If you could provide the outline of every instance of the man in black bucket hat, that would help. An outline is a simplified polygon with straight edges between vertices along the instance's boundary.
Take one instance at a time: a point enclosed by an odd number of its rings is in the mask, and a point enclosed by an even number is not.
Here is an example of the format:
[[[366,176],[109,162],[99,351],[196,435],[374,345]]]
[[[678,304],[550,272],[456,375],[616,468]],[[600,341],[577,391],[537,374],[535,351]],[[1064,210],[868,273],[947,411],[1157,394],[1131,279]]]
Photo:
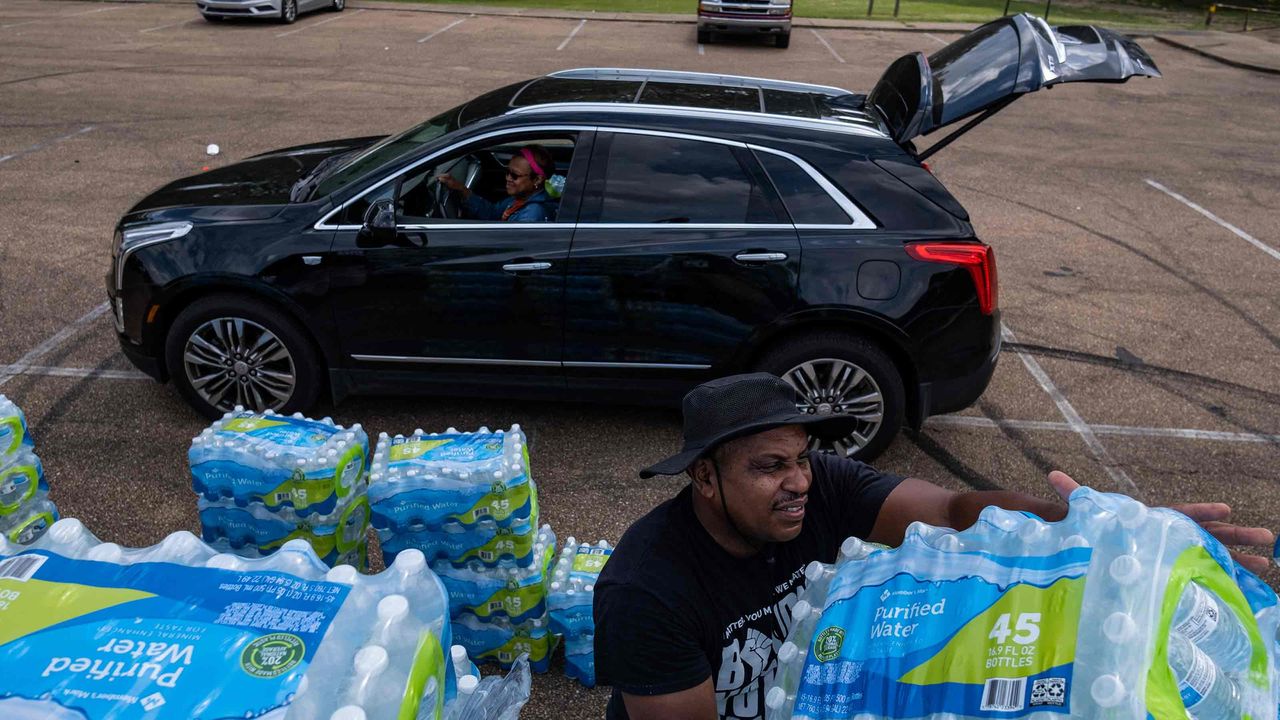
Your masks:
[[[701,385],[685,396],[682,451],[640,472],[642,477],[688,473],[691,484],[638,521],[624,535],[595,587],[595,659],[598,681],[614,687],[606,717],[661,720],[755,719],[764,716],[764,694],[777,669],[776,653],[791,625],[791,609],[805,580],[803,570],[811,561],[834,562],[842,541],[851,536],[888,545],[899,545],[911,521],[962,529],[972,524],[986,505],[1029,511],[1051,522],[1065,516],[1064,505],[1017,492],[997,491],[957,493],[921,480],[882,473],[857,461],[809,451],[811,437],[837,439],[853,431],[849,417],[798,412],[796,391],[776,376],[761,373],[721,378]],[[1222,524],[1230,508],[1220,504],[1178,506],[1226,544],[1268,545],[1275,540],[1269,531]],[[1063,499],[1079,486],[1066,474],[1054,471],[1048,481]],[[1255,573],[1266,561],[1253,555],[1236,557]]]

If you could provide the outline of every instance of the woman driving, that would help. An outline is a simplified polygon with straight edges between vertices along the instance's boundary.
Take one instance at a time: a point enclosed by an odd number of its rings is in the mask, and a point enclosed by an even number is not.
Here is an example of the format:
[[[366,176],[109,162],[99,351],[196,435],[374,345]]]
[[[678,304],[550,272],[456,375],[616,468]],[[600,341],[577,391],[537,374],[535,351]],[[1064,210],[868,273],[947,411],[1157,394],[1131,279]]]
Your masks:
[[[523,222],[554,222],[558,203],[546,192],[545,183],[555,172],[554,159],[544,147],[535,144],[522,147],[512,158],[507,166],[505,186],[508,197],[495,203],[484,198],[447,173],[438,176],[439,183],[461,194],[464,206],[469,216],[475,219]]]

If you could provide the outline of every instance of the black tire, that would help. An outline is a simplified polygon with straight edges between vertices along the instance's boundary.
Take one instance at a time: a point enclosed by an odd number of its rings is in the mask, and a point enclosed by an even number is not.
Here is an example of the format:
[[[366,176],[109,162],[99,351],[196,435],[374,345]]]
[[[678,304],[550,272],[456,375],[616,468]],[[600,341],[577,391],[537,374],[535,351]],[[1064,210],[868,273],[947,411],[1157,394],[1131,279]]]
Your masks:
[[[784,49],[789,47],[790,39],[790,32],[775,35],[775,44],[777,48]]]
[[[169,375],[178,391],[191,406],[204,416],[211,418],[219,417],[233,406],[239,404],[258,410],[270,408],[281,413],[305,412],[315,404],[323,385],[324,368],[316,348],[300,325],[285,313],[259,301],[234,295],[216,295],[197,300],[180,312],[170,327],[165,340],[165,361]],[[259,391],[257,396],[271,399],[270,403],[260,403],[237,398],[236,384],[230,385],[223,402],[212,402],[199,390],[193,384],[188,368],[194,373],[213,367],[212,363],[187,363],[186,350],[191,337],[211,322],[220,318],[248,321],[245,338],[254,332],[254,325],[273,334],[287,353],[287,365],[294,383],[283,401]],[[286,366],[279,360],[261,363],[264,376],[261,380],[248,380],[242,376],[237,378],[241,384],[248,382],[256,385],[267,382],[265,376],[268,370],[278,374]],[[220,378],[209,383],[205,388],[214,388],[216,383],[228,382]],[[246,357],[246,367],[260,367],[250,358]],[[227,367],[228,377],[234,368]],[[213,373],[200,375],[205,378]]]
[[[904,419],[905,395],[901,372],[885,352],[873,342],[852,335],[830,332],[817,332],[781,343],[765,353],[756,365],[756,369],[778,375],[799,389],[798,377],[791,372],[812,361],[820,368],[829,360],[832,367],[842,367],[838,362],[850,364],[864,371],[874,386],[866,385],[866,380],[848,389],[864,388],[851,396],[846,391],[844,400],[864,395],[874,387],[880,394],[880,422],[862,444],[852,440],[846,444],[845,456],[862,461],[870,461],[882,453],[900,431]],[[839,403],[842,398],[833,396],[822,398],[819,393],[801,392],[802,396],[836,401],[824,403],[834,412],[848,412]],[[858,408],[870,415],[869,405],[863,405]],[[837,384],[823,382],[820,377],[818,387]]]
[[[295,22],[298,15],[297,4],[297,0],[282,0],[279,22],[283,24],[291,24]]]
[[[221,22],[225,19],[221,16],[211,15],[202,13],[203,19],[211,23],[216,23]]]
[[[699,29],[697,32],[697,43],[702,44],[710,44],[712,41],[712,35],[711,31]]]

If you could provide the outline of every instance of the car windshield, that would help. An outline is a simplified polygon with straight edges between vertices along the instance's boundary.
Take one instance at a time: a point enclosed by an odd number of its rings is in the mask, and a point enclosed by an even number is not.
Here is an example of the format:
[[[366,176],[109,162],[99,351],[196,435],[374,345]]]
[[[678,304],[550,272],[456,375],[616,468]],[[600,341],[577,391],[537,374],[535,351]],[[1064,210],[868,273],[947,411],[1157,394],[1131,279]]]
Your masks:
[[[415,151],[447,133],[482,120],[502,114],[508,109],[511,98],[529,82],[525,81],[491,91],[436,116],[402,133],[388,137],[330,167],[320,169],[321,173],[305,180],[316,188],[312,197],[321,197],[339,190],[348,183],[397,158]]]
[[[356,179],[396,158],[413,151],[438,138],[451,129],[449,120],[455,114],[451,111],[435,117],[404,132],[386,138],[356,154],[352,154],[342,162],[322,170],[322,174],[311,180],[316,186],[315,196],[325,196],[339,189],[352,180]]]

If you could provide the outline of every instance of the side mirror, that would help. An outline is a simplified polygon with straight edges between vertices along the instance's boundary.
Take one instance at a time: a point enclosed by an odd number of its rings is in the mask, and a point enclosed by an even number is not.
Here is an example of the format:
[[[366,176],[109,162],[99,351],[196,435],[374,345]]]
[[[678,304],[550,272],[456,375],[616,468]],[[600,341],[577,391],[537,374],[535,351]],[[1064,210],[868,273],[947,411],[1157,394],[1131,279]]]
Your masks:
[[[397,235],[395,203],[390,199],[382,199],[373,203],[366,211],[362,231],[375,245],[389,245],[395,243]]]

